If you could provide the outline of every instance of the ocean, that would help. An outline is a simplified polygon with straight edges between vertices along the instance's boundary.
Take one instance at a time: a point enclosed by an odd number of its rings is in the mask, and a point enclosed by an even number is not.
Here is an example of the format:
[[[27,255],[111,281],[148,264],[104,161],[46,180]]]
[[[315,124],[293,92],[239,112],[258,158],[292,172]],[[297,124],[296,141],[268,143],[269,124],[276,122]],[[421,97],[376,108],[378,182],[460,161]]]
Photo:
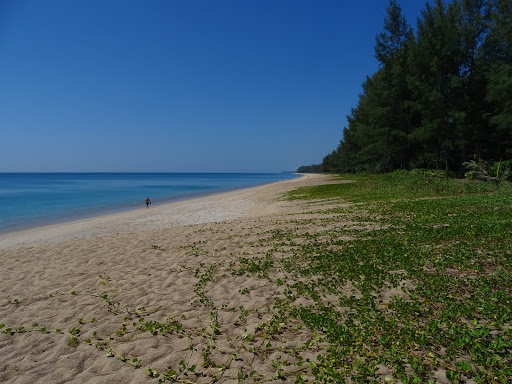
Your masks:
[[[145,207],[145,198],[150,197],[153,206],[160,204],[221,192],[255,186],[298,177],[290,173],[0,173],[0,234],[43,225],[63,222]]]

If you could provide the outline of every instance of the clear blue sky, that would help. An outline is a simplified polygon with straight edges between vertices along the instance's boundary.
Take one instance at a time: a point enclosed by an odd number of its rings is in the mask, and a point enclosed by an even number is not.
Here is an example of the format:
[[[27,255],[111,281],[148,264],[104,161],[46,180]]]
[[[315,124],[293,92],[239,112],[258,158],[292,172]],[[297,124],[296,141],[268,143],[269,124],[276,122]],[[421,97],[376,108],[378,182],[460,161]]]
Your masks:
[[[0,172],[106,171],[177,172],[275,172],[296,170],[298,166],[318,163],[338,145],[350,108],[356,106],[363,80],[379,68],[373,50],[376,34],[382,31],[388,0],[331,1],[297,0],[0,0]],[[413,28],[426,0],[401,0],[401,7]]]

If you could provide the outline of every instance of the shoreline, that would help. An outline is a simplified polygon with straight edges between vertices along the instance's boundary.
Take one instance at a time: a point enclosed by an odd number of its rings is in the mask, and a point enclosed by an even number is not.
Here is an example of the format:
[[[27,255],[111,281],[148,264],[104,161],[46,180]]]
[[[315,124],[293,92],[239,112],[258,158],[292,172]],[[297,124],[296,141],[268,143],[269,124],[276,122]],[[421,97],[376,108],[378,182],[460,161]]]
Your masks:
[[[190,373],[186,378],[196,383],[206,383],[216,376],[219,383],[238,382],[240,369],[257,372],[260,378],[276,377],[273,363],[277,355],[265,356],[249,352],[243,334],[251,334],[263,344],[258,324],[271,324],[274,315],[275,298],[284,294],[285,285],[272,283],[255,273],[242,273],[247,268],[257,266],[271,255],[277,263],[289,250],[284,236],[290,231],[304,231],[321,235],[327,230],[322,219],[333,215],[325,211],[332,203],[282,199],[286,193],[299,187],[348,182],[325,175],[306,174],[302,177],[166,205],[40,228],[2,237],[2,246],[10,249],[0,249],[0,291],[4,299],[0,304],[0,353],[3,357],[0,382],[17,384],[50,383],[121,383],[126,384],[155,383],[154,377],[181,368],[183,361],[200,371],[199,375]],[[299,348],[312,336],[306,328],[279,335],[280,343],[272,353],[279,353],[279,345]],[[292,284],[301,279],[280,268],[273,270],[272,278]]]
[[[122,233],[140,232],[157,229],[162,229],[234,219],[242,216],[252,209],[255,203],[253,197],[262,189],[280,184],[294,183],[309,178],[311,174],[300,174],[300,177],[242,188],[231,189],[226,191],[193,196],[157,205],[153,205],[149,208],[137,208],[88,217],[58,222],[0,233],[0,250],[16,249],[20,247],[59,242],[90,237],[116,235]]]
[[[73,206],[71,210],[64,211],[58,209],[55,211],[51,211],[43,216],[28,217],[24,218],[22,212],[21,219],[12,216],[10,228],[5,225],[10,221],[8,213],[5,223],[0,219],[0,236],[57,224],[63,224],[81,220],[91,219],[102,216],[132,211],[140,208],[145,207],[143,201],[136,202],[132,199],[121,198],[121,200],[108,204],[95,204],[91,206],[86,205],[82,208],[75,209]],[[171,194],[162,196],[158,195],[153,197],[153,202],[160,206],[172,203],[204,197],[239,190],[266,185],[276,182],[290,180],[286,178],[279,180],[251,181],[247,178],[245,184],[218,186],[197,191],[181,192],[171,191]],[[298,178],[302,174],[294,172],[292,178]],[[192,174],[182,173],[185,175],[205,175],[202,173]],[[103,175],[106,173],[91,173],[87,172],[84,174],[94,174]],[[255,173],[249,175],[268,175],[264,173]],[[229,173],[218,173],[217,175],[232,175]],[[126,173],[132,175],[138,173]],[[147,173],[139,173],[143,176]],[[53,174],[62,174],[60,173],[50,173]]]

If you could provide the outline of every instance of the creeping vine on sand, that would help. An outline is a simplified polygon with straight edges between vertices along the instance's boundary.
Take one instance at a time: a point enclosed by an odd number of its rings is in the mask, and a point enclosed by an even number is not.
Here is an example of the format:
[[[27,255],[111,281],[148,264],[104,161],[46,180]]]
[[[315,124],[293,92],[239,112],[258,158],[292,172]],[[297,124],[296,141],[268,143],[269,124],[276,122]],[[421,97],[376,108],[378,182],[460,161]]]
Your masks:
[[[101,316],[79,318],[70,330],[48,329],[35,318],[31,326],[0,324],[1,332],[12,336],[30,332],[59,334],[71,348],[83,344],[102,350],[105,356],[144,370],[148,377],[164,382],[192,383],[198,381],[274,382],[284,380],[292,382],[433,383],[440,378],[454,382],[505,383],[512,377],[512,249],[510,221],[512,214],[512,195],[510,185],[491,185],[450,182],[418,174],[369,175],[351,184],[335,184],[298,190],[289,197],[304,200],[302,212],[273,219],[264,225],[257,222],[244,233],[223,233],[223,223],[212,225],[212,232],[241,250],[223,258],[216,258],[221,251],[213,241],[198,240],[179,249],[197,257],[197,265],[182,265],[196,280],[192,305],[205,312],[196,327],[185,327],[186,315],[168,315],[169,308],[137,308],[131,303],[116,301],[115,281],[101,274],[101,286],[111,287],[112,293],[84,293],[77,291],[62,294],[96,299],[104,303],[104,315],[118,318],[118,329],[113,334],[101,334],[93,329],[104,321]],[[119,347],[142,334],[174,340],[186,339],[189,346],[176,366],[159,368],[145,364],[140,356],[126,356],[119,353]],[[245,283],[237,289],[241,305],[230,307],[215,301],[209,290],[224,279],[242,277],[260,280],[261,287]],[[267,291],[276,293],[269,308],[248,309],[247,298]],[[9,300],[9,305],[20,306],[35,298],[16,297]],[[155,251],[161,246],[147,245]]]

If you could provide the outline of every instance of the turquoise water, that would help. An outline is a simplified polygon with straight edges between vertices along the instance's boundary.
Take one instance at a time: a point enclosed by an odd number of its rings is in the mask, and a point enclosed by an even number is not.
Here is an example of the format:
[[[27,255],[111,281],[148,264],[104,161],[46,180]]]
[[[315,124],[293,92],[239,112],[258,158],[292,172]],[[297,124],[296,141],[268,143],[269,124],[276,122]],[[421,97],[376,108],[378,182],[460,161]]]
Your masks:
[[[0,233],[49,224],[145,207],[145,199],[148,195],[154,205],[230,190],[254,186],[297,177],[297,175],[286,173],[242,173],[234,174],[228,173],[118,173],[0,173]]]

